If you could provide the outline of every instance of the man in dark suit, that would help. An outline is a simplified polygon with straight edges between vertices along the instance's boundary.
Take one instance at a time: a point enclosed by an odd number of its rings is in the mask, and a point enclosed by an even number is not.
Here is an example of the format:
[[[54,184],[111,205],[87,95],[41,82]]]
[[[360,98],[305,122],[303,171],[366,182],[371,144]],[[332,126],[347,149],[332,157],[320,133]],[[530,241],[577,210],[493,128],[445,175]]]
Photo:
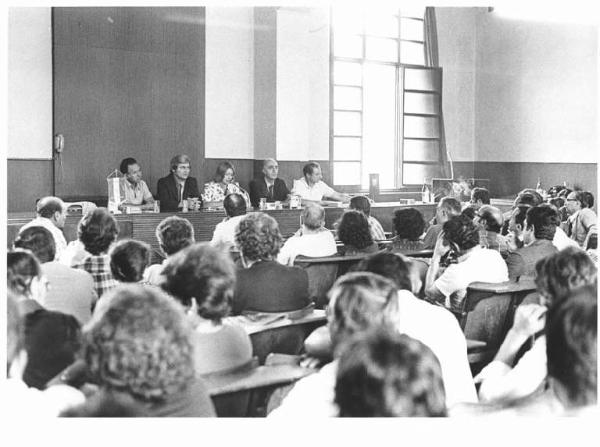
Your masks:
[[[255,179],[250,182],[250,191],[249,191],[251,203],[253,207],[258,207],[259,205],[260,198],[266,198],[266,202],[284,201],[289,198],[290,192],[284,181],[278,178],[278,169],[279,169],[277,161],[271,158],[263,160],[263,175],[259,178]]]
[[[170,160],[170,167],[171,171],[169,175],[158,180],[157,189],[157,197],[160,202],[160,208],[161,212],[170,211],[179,211],[183,206],[183,200],[194,197],[200,201],[200,207],[202,204],[202,199],[198,189],[196,178],[189,176],[190,172],[190,158],[186,155],[177,155]]]

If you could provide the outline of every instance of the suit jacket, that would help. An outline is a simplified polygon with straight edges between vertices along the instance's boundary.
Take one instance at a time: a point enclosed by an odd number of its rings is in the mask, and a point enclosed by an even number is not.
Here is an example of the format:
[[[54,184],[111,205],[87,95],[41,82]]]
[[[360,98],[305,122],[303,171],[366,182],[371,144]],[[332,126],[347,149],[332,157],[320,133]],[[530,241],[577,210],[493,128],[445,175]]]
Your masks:
[[[252,180],[250,183],[249,193],[252,207],[259,207],[259,199],[263,197],[267,198],[267,202],[281,201],[285,201],[290,192],[284,181],[277,177],[274,182],[273,193],[273,197],[269,196],[267,186],[263,177]]]
[[[301,309],[310,303],[308,296],[308,276],[305,270],[298,267],[290,267],[282,265],[275,261],[264,261],[253,264],[249,269],[238,269],[235,294],[233,301],[233,313],[238,314],[245,310],[265,312],[283,312]]]
[[[172,172],[169,175],[158,180],[157,187],[157,198],[160,202],[160,208],[161,212],[178,210],[179,198],[178,198],[176,181]],[[193,177],[188,177],[185,182],[183,192],[183,199],[187,199],[189,197],[198,197],[202,206],[202,199],[198,187],[196,179]]]

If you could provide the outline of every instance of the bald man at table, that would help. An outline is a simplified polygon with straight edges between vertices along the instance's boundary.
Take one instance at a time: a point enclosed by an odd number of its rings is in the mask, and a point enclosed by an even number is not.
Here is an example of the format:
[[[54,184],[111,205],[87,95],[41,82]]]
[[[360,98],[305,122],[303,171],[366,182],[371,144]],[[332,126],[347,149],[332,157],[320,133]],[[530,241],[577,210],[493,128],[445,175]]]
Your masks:
[[[351,197],[346,194],[337,192],[326,184],[322,179],[323,178],[321,168],[319,164],[315,162],[308,162],[303,169],[303,178],[294,181],[292,191],[292,195],[297,195],[301,197],[303,204],[310,203],[327,201],[327,200],[343,202],[349,202]]]

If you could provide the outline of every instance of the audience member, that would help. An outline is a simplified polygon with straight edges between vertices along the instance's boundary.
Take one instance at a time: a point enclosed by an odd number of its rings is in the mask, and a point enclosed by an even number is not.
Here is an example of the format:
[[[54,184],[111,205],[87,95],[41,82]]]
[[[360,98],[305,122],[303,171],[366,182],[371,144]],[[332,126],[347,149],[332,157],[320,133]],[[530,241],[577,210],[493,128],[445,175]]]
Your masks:
[[[353,255],[365,253],[373,253],[378,251],[378,245],[373,241],[369,227],[367,217],[359,211],[353,210],[347,210],[342,216],[337,233],[338,239],[344,244],[343,251],[345,255]]]
[[[471,190],[470,206],[476,210],[478,210],[481,206],[486,205],[490,205],[490,195],[489,191],[485,188],[481,187],[476,187]]]
[[[504,221],[501,211],[497,208],[490,205],[482,205],[477,211],[473,221],[479,228],[480,234],[480,245],[485,248],[498,251],[505,258],[508,254],[508,244],[505,238],[500,234]]]
[[[180,302],[186,309],[195,329],[193,335],[195,354],[195,369],[197,374],[203,374],[234,369],[249,362],[252,357],[252,345],[249,337],[242,327],[227,323],[222,319],[230,313],[235,286],[235,267],[229,255],[206,243],[191,245],[174,255],[164,269],[165,280],[161,287]]]
[[[90,273],[68,267],[55,260],[55,243],[51,234],[45,227],[33,226],[22,231],[14,242],[14,247],[30,250],[37,258],[41,264],[42,273],[49,280],[49,286],[44,299],[40,304],[46,309],[65,313],[74,316],[83,326],[91,317],[91,310],[98,298],[94,286],[94,281]]]
[[[43,274],[41,267],[38,261],[30,251],[21,249],[17,249],[7,253],[7,289],[14,293],[14,296],[18,303],[18,308],[21,316],[42,308],[48,286],[48,280]]]
[[[422,239],[426,224],[421,212],[415,208],[402,208],[394,211],[394,216],[392,221],[394,229],[394,235],[393,242],[389,249],[395,252],[407,252],[424,250],[426,246]]]
[[[246,215],[247,204],[243,196],[236,193],[230,193],[223,200],[223,204],[227,217],[221,222],[216,225],[211,242],[212,246],[219,246],[227,251],[235,246],[235,236],[237,227],[239,223]]]
[[[112,243],[116,240],[118,233],[118,225],[116,221],[106,208],[97,208],[84,216],[81,220],[78,227],[78,238],[81,242],[89,255],[73,267],[82,269],[90,273],[94,280],[94,286],[99,299],[103,293],[116,286],[118,283],[114,278],[110,266],[110,258],[107,253]]]
[[[33,226],[40,226],[46,228],[53,236],[55,244],[55,260],[58,260],[67,246],[66,240],[62,230],[64,228],[67,212],[67,207],[61,198],[49,196],[39,200],[36,205],[36,211],[37,217],[19,229],[19,233]]]
[[[433,417],[446,415],[444,386],[439,361],[430,349],[421,342],[403,334],[388,330],[377,330],[366,335],[360,334],[350,342],[340,357],[335,386],[335,402],[339,408],[339,417]]]
[[[433,302],[443,303],[446,307],[455,312],[461,312],[467,286],[472,282],[479,281],[495,283],[503,282],[508,280],[508,274],[506,265],[499,252],[482,248],[479,244],[479,232],[473,222],[464,216],[458,216],[451,219],[443,225],[443,237],[436,245],[426,278],[425,293]]]
[[[595,263],[598,263],[597,244],[597,230],[591,230],[588,235],[588,238],[586,247],[586,252]]]
[[[149,205],[153,207],[154,199],[146,183],[142,178],[142,171],[138,162],[133,158],[129,157],[122,160],[120,166],[120,171],[124,176],[120,183],[124,193],[125,201],[119,206],[123,207],[128,206],[134,206]]]
[[[522,305],[517,308],[513,326],[508,333],[493,361],[481,371],[475,380],[480,383],[479,396],[483,402],[503,401],[526,396],[542,387],[547,374],[546,363],[546,340],[543,336],[536,339],[532,347],[519,360],[513,367],[516,357],[523,344],[541,330],[544,325],[544,315],[547,308],[552,308],[563,300],[575,289],[582,286],[597,284],[597,268],[583,250],[571,247],[539,260],[536,264],[536,285],[541,298],[541,305],[535,304]]]
[[[160,222],[156,229],[155,233],[160,249],[166,258],[162,263],[149,266],[145,271],[143,282],[154,285],[159,285],[162,280],[161,274],[164,266],[168,262],[170,257],[179,251],[195,242],[193,227],[189,220],[176,216],[169,216]]]
[[[109,253],[110,261],[110,269],[115,280],[127,283],[134,283],[142,281],[145,270],[150,263],[151,253],[151,249],[149,245],[144,242],[135,240],[125,239],[117,242],[112,246]]]
[[[246,207],[250,207],[251,205],[250,198],[247,192],[239,186],[239,183],[235,181],[235,170],[232,164],[227,161],[222,161],[217,167],[215,175],[212,181],[205,184],[202,198],[204,202],[222,202],[228,194],[239,194],[244,200]]]
[[[322,179],[323,177],[320,165],[315,162],[308,162],[303,168],[303,177],[293,182],[292,194],[300,196],[304,205],[311,202],[319,202],[326,199],[330,200],[346,202],[350,201],[350,196],[346,194],[337,192],[327,185]]]
[[[525,205],[519,205],[512,210],[508,223],[508,233],[506,237],[509,252],[513,252],[523,247],[524,245],[524,231],[526,223],[526,215],[530,207]]]
[[[108,293],[83,332],[83,354],[91,376],[99,388],[100,397],[107,393],[114,395],[125,394],[144,410],[145,414],[152,417],[214,416],[214,408],[203,383],[195,378],[194,359],[194,347],[191,337],[191,331],[181,307],[171,298],[156,288],[139,285],[121,285]],[[85,403],[83,408],[74,409],[75,414],[87,412]]]
[[[564,225],[564,229],[568,237],[577,242],[580,247],[584,247],[587,236],[590,231],[597,228],[597,217],[593,210],[588,205],[593,202],[593,195],[590,200],[591,194],[587,194],[582,191],[573,191],[566,197],[566,206],[569,217]]]
[[[50,380],[74,362],[81,345],[81,326],[74,316],[62,313],[40,309],[25,316],[24,335],[24,343],[27,354],[27,363],[23,373],[23,381],[29,386],[42,390]]]
[[[526,213],[526,223],[522,233],[524,247],[518,249],[510,253],[506,259],[508,270],[509,279],[513,281],[517,280],[522,276],[526,276],[533,277],[535,273],[535,266],[537,261],[553,254],[559,250],[552,243],[558,222],[558,215],[555,209],[551,206],[547,204],[542,204],[537,206],[529,208]]]
[[[165,177],[158,180],[157,187],[157,198],[160,202],[160,210],[163,212],[177,211],[183,209],[183,200],[190,198],[198,198],[202,206],[202,198],[198,189],[197,180],[190,176],[190,158],[186,155],[181,154],[173,157],[170,162],[170,173]]]
[[[282,179],[278,178],[279,166],[276,160],[272,158],[268,158],[263,161],[262,175],[252,180],[249,186],[249,193],[252,207],[258,208],[260,199],[265,198],[267,202],[284,201],[288,200],[290,196],[290,192],[286,184]]]
[[[365,196],[360,195],[358,196],[352,197],[349,204],[349,208],[362,212],[367,217],[372,238],[374,241],[385,240],[386,238],[385,233],[379,221],[374,217],[370,215],[371,208],[371,204],[369,198]]]
[[[42,391],[35,388],[30,388],[23,380],[23,373],[27,366],[28,358],[25,348],[24,332],[23,328],[24,324],[18,308],[17,299],[9,287],[7,295],[7,352],[7,379],[0,381],[0,391],[3,406],[10,411],[11,416],[24,420],[28,419],[33,420],[58,416],[60,412],[70,407],[84,402],[85,396],[78,390],[65,385],[53,385]]]
[[[457,199],[450,197],[443,197],[437,205],[435,218],[436,224],[430,225],[423,239],[423,249],[432,249],[434,248],[442,230],[443,224],[453,217],[461,214],[461,204]]]
[[[301,228],[296,234],[288,239],[282,247],[277,259],[281,263],[285,265],[293,265],[296,256],[323,257],[337,254],[337,249],[334,236],[329,230],[324,227],[325,223],[325,211],[323,207],[317,204],[307,204],[302,211],[301,218]]]
[[[238,314],[244,310],[267,312],[285,312],[303,308],[309,304],[308,295],[308,275],[302,268],[282,265],[276,261],[282,243],[282,239],[277,222],[270,216],[264,213],[249,213],[239,224],[236,235],[236,243],[241,253],[241,260],[244,268],[237,270],[237,281],[233,303],[233,313]],[[297,239],[310,240],[309,236],[305,235]]]

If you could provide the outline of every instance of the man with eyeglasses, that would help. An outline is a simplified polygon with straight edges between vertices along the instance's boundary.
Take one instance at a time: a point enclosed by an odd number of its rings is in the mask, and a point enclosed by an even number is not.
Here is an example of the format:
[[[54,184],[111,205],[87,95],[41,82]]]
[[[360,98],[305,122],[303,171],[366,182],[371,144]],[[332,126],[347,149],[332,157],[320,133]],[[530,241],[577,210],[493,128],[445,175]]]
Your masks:
[[[290,196],[290,192],[286,184],[282,179],[278,178],[279,166],[276,160],[268,158],[263,161],[262,176],[251,181],[249,191],[250,199],[252,207],[258,207],[261,198],[265,198],[267,202],[284,201],[288,200]]]

